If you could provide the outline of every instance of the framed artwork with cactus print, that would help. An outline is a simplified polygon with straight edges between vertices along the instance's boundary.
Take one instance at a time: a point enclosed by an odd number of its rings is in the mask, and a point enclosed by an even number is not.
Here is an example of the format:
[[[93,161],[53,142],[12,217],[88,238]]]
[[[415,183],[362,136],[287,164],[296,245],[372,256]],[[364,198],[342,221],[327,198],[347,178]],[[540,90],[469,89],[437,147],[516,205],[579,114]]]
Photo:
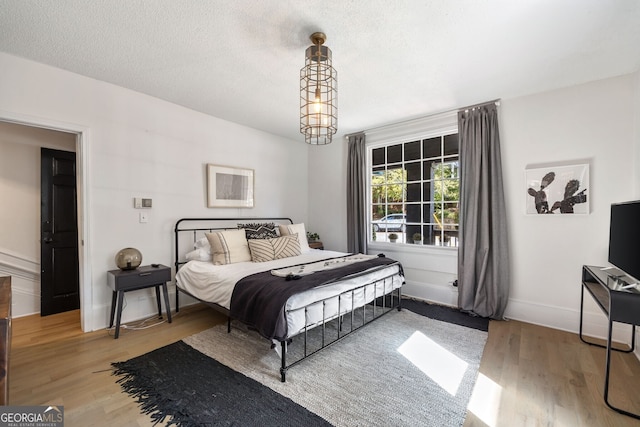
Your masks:
[[[525,171],[526,189],[526,214],[541,215],[589,214],[589,162],[572,164],[526,167]]]

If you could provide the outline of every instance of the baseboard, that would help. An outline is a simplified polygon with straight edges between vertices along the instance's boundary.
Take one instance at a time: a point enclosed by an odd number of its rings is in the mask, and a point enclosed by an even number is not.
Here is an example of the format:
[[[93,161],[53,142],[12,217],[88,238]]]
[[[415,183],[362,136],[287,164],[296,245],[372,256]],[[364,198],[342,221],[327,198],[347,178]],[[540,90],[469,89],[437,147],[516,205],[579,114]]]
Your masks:
[[[505,313],[506,318],[578,334],[580,314],[579,310],[543,304],[539,304],[511,298],[508,303]],[[457,307],[458,288],[449,285],[445,286],[440,284],[414,283],[407,281],[402,290],[403,295],[424,300],[431,303]],[[583,323],[583,336],[606,340],[608,332],[608,324],[606,316],[595,305],[585,300],[585,307]],[[631,327],[628,325],[615,323],[612,336],[614,342],[630,345],[631,341]],[[636,349],[636,354],[640,360],[640,349]],[[638,340],[640,343],[640,331],[638,331],[639,336]]]
[[[456,287],[449,285],[444,286],[440,284],[418,283],[407,281],[402,289],[402,294],[406,296],[423,300],[432,303],[449,306],[457,307],[458,292]]]

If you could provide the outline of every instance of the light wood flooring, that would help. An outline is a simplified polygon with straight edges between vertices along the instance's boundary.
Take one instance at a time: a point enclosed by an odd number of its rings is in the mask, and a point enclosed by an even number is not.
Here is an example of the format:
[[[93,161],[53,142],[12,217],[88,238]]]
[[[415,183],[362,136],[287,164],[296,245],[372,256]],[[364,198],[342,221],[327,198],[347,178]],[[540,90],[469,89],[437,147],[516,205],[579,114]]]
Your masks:
[[[171,324],[163,324],[143,330],[122,330],[117,341],[105,330],[82,334],[79,324],[79,311],[45,317],[35,316],[14,319],[11,355],[9,404],[14,405],[64,405],[65,426],[150,426],[150,418],[140,412],[134,400],[122,392],[110,370],[110,363],[129,359],[225,321],[223,317],[207,307],[197,305],[182,309]],[[480,374],[465,426],[572,426],[640,426],[640,421],[619,414],[607,408],[602,399],[604,359],[604,350],[581,343],[577,335],[516,321],[492,321],[480,369]],[[610,392],[611,401],[640,414],[640,362],[632,355],[615,353]]]

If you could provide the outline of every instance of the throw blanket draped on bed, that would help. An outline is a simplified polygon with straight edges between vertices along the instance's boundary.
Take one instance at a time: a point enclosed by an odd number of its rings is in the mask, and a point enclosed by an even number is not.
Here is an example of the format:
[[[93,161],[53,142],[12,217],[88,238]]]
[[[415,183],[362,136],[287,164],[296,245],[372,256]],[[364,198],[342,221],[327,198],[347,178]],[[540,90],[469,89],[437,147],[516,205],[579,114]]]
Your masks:
[[[230,307],[230,316],[241,321],[250,327],[254,328],[263,336],[268,339],[282,341],[287,337],[287,324],[285,314],[285,306],[289,297],[312,288],[324,285],[373,268],[382,267],[397,262],[384,257],[378,257],[373,259],[351,264],[335,269],[320,271],[292,280],[272,275],[270,271],[253,274],[242,279],[234,286]]]

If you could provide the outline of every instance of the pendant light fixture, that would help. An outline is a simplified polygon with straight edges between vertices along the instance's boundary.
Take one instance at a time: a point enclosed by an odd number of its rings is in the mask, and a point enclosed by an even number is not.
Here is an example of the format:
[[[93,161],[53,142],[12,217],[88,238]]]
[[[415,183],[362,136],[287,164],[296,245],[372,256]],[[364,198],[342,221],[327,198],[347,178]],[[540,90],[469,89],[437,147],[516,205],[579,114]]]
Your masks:
[[[337,130],[337,74],[332,65],[332,54],[330,49],[323,45],[326,39],[326,34],[317,31],[310,36],[313,45],[306,49],[305,58],[305,65],[300,72],[300,132],[305,135],[305,142],[312,145],[324,145],[332,142],[332,138]]]

